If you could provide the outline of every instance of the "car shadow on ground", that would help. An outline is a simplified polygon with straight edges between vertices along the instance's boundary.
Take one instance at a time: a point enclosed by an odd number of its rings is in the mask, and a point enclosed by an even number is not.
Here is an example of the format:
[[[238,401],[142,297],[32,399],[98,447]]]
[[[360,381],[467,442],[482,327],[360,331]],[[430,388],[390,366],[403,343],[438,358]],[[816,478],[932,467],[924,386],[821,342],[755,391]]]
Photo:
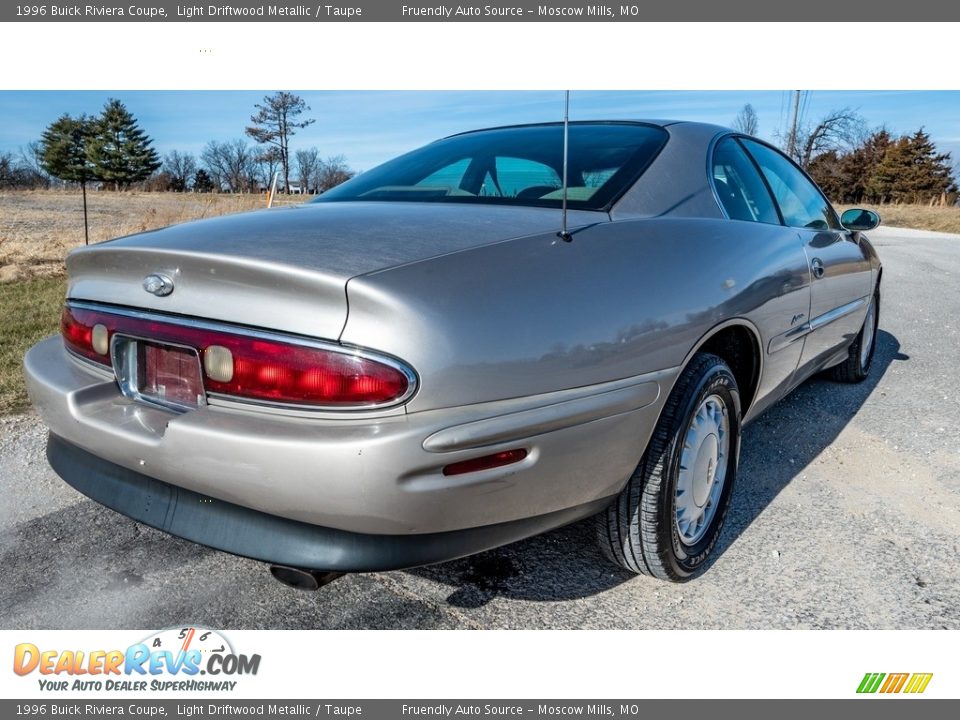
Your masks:
[[[744,429],[738,482],[722,535],[710,562],[715,562],[765,510],[780,492],[834,441],[867,400],[893,362],[910,359],[900,352],[900,343],[891,333],[879,330],[872,370],[868,380],[858,384],[839,384],[820,376],[810,379]],[[454,588],[446,602],[457,607],[480,607],[497,596],[536,601],[561,601],[593,596],[636,577],[613,566],[604,558],[594,540],[594,522],[592,518],[545,534],[458,561],[408,571],[415,575]]]

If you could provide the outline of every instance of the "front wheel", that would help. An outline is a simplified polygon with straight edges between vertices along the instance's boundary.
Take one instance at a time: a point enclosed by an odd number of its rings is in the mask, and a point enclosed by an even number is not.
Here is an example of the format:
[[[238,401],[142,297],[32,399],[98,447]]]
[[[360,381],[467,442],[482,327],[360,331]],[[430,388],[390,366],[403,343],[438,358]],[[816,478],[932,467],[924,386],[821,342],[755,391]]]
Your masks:
[[[606,555],[617,564],[630,571],[676,582],[687,580],[699,572],[715,546],[725,520],[736,475],[740,437],[740,400],[736,381],[728,365],[718,356],[702,353],[695,356],[679,378],[664,408],[648,446],[636,470],[614,503],[598,517],[598,540]]]
[[[831,379],[839,382],[852,383],[862,382],[868,377],[875,350],[878,325],[880,301],[880,292],[878,286],[868,306],[864,321],[860,331],[849,349],[847,358],[841,364],[829,369]]]

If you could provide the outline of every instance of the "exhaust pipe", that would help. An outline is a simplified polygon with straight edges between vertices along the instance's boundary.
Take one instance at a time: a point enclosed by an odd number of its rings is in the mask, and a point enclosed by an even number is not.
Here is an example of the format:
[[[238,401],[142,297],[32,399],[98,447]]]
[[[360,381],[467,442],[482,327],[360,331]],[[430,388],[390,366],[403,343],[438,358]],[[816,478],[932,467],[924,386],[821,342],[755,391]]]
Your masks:
[[[306,591],[316,591],[340,577],[345,573],[315,571],[277,565],[270,565],[270,572],[273,577],[283,584],[296,589]]]

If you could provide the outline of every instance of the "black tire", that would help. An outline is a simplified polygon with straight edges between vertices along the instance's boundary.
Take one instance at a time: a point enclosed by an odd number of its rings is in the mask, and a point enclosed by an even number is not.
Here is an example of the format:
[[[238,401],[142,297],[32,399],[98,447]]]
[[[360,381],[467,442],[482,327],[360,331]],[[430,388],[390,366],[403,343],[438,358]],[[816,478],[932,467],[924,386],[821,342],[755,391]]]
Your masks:
[[[831,368],[827,371],[832,380],[845,383],[860,383],[868,377],[876,347],[876,338],[880,314],[880,291],[878,285],[872,299],[872,307],[874,314],[874,320],[868,337],[870,345],[865,358],[862,351],[865,340],[865,333],[868,329],[866,319],[854,342],[850,345],[847,358],[840,364]]]
[[[664,407],[647,448],[630,480],[615,501],[598,518],[598,540],[602,550],[613,562],[632,572],[675,582],[686,581],[703,570],[723,527],[735,481],[739,452],[741,411],[738,387],[734,375],[724,360],[712,354],[700,353],[695,356],[681,374]],[[683,445],[698,410],[712,396],[717,396],[723,401],[728,422],[729,447],[726,455],[724,480],[712,517],[698,542],[688,544],[681,540],[676,514],[677,483]]]

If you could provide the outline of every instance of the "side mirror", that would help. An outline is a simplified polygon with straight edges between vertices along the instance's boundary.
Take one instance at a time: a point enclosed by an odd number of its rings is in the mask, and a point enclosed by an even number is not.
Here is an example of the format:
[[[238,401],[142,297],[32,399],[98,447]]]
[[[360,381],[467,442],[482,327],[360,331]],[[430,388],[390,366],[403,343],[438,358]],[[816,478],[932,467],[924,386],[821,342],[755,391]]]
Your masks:
[[[868,231],[878,227],[881,221],[880,216],[875,212],[868,210],[855,208],[844,211],[841,216],[840,221],[845,229],[857,232]]]

